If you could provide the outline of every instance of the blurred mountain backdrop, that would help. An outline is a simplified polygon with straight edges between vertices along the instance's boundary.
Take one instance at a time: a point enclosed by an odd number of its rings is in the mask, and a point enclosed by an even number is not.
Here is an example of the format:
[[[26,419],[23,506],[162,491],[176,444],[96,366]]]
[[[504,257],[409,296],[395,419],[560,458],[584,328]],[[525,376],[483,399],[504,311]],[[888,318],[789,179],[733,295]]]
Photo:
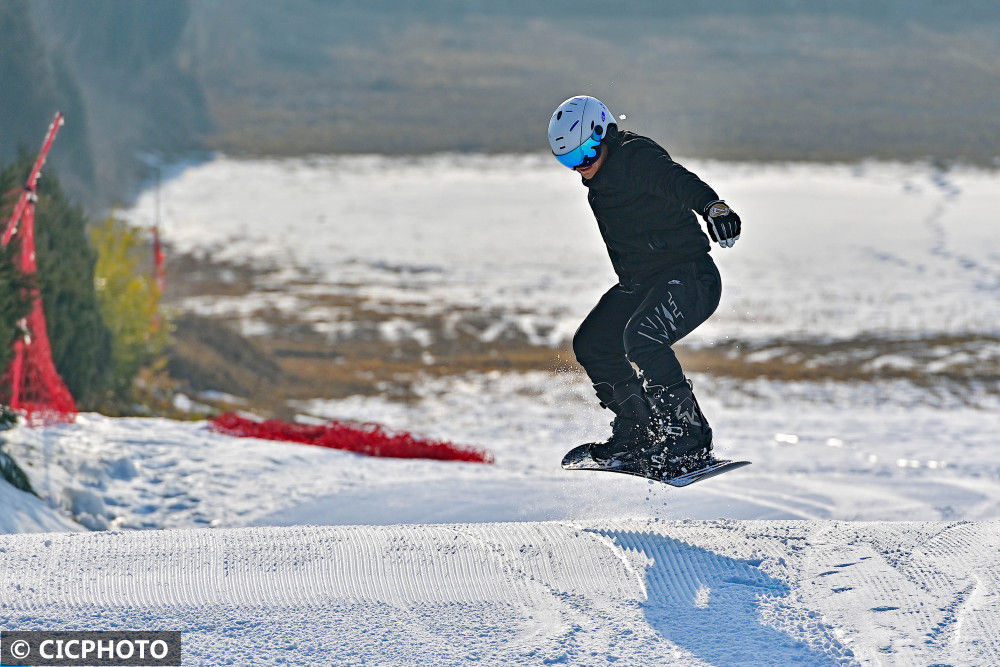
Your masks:
[[[683,156],[740,159],[852,160],[864,157],[959,160],[995,165],[1000,149],[1000,4],[986,0],[946,3],[933,0],[796,0],[684,2],[641,0],[617,5],[594,1],[459,0],[345,2],[332,0],[146,0],[0,0],[0,160],[10,160],[19,142],[34,151],[55,108],[67,112],[67,124],[53,157],[65,186],[95,208],[128,198],[152,161],[168,161],[209,149],[240,155],[289,155],[354,152],[419,153],[435,151],[544,151],[547,114],[564,98],[582,91],[604,98],[616,113],[628,115],[625,125],[651,135]]]

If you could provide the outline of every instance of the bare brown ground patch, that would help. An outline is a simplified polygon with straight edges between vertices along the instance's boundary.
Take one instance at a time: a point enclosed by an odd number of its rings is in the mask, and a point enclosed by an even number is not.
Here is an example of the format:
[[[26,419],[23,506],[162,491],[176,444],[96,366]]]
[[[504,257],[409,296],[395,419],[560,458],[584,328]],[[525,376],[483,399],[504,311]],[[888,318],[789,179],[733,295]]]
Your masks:
[[[524,334],[512,329],[488,337],[483,334],[496,320],[498,314],[463,307],[435,313],[420,303],[380,303],[351,293],[351,285],[339,285],[341,292],[304,295],[293,288],[310,286],[305,282],[289,285],[306,305],[335,309],[338,318],[350,323],[350,329],[333,337],[317,333],[312,324],[284,311],[262,306],[252,314],[255,320],[266,322],[271,332],[265,336],[245,337],[238,334],[235,320],[221,316],[205,317],[181,312],[174,320],[174,339],[169,358],[169,374],[194,395],[207,390],[223,391],[246,399],[244,406],[266,415],[289,416],[288,402],[316,398],[339,398],[355,395],[381,395],[404,401],[415,398],[414,385],[427,378],[493,371],[580,371],[568,346],[556,348],[531,342]],[[745,380],[864,382],[901,379],[926,388],[944,383],[1000,393],[1000,338],[985,336],[939,336],[920,339],[870,336],[838,341],[792,340],[753,342],[730,340],[702,347],[684,341],[675,348],[686,371]],[[268,289],[259,286],[267,271],[182,256],[172,262],[168,300],[192,296],[214,296],[252,299]],[[401,321],[423,333],[419,339],[403,335],[387,341],[379,326],[390,320]]]
[[[223,391],[246,399],[246,406],[260,413],[287,416],[291,413],[288,402],[316,398],[341,398],[353,395],[384,395],[401,401],[415,398],[413,386],[424,378],[497,370],[512,371],[546,370],[555,371],[565,368],[565,354],[552,348],[525,344],[503,344],[492,347],[466,344],[462,340],[422,347],[413,343],[392,344],[374,339],[349,339],[333,344],[320,339],[273,337],[246,338],[234,333],[224,321],[187,314],[177,317],[169,361],[169,374],[195,394],[209,390]]]
[[[730,341],[703,348],[685,349],[678,345],[677,353],[685,368],[693,371],[741,379],[763,378],[772,380],[801,381],[868,382],[892,380],[904,380],[919,386],[927,387],[945,382],[959,385],[967,384],[1000,390],[1000,338],[978,335],[940,335],[921,338],[878,337],[873,336],[834,341],[795,340],[753,343]]]
[[[246,400],[240,406],[265,415],[288,416],[292,411],[287,402],[317,398],[341,398],[354,395],[383,395],[404,401],[416,397],[412,387],[423,378],[492,371],[566,370],[567,352],[508,335],[486,342],[480,334],[494,322],[490,313],[462,307],[435,314],[427,313],[423,303],[382,303],[350,293],[351,285],[338,285],[347,292],[311,294],[304,298],[306,306],[333,309],[350,324],[350,331],[333,340],[293,314],[264,305],[253,311],[254,320],[267,322],[271,333],[265,336],[245,336],[238,334],[238,323],[229,317],[196,315],[182,310],[173,317],[173,332],[168,361],[169,374],[183,390],[198,396],[207,391],[221,391]],[[269,292],[257,286],[268,278],[268,271],[181,255],[171,261],[166,300],[176,308],[184,298],[212,296],[260,301],[257,296]],[[425,332],[428,339],[386,341],[378,327],[390,319],[403,320]],[[199,398],[218,408],[238,407],[215,400]],[[289,287],[309,286],[303,282]]]

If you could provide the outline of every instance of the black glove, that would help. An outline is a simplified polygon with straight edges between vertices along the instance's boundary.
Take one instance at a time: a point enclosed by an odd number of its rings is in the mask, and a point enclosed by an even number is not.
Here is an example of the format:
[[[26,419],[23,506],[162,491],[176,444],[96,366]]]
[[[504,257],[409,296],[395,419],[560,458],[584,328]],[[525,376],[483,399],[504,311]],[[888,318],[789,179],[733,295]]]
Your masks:
[[[708,230],[712,240],[719,243],[722,248],[732,247],[740,237],[741,221],[738,215],[728,207],[724,201],[719,200],[709,203],[702,212],[702,217],[706,220]]]

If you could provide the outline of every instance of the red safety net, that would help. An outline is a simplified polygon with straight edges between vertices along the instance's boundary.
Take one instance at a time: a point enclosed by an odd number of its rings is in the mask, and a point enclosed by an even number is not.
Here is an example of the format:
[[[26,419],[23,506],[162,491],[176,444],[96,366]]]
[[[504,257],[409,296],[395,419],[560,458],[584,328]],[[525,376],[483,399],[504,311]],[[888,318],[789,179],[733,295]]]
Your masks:
[[[377,424],[365,424],[357,425],[334,421],[319,425],[307,425],[276,420],[258,421],[246,418],[233,413],[226,413],[211,419],[212,428],[218,432],[234,436],[296,442],[358,453],[370,456],[398,458],[418,458],[442,460],[451,460],[492,464],[495,458],[490,451],[480,448],[456,445],[448,442],[417,438],[408,433],[389,433]]]
[[[73,397],[54,367],[40,292],[34,288],[31,293],[32,307],[29,316],[18,323],[23,334],[13,343],[14,358],[0,381],[0,400],[26,417],[32,425],[59,422],[73,422],[77,413]],[[58,112],[50,127],[43,146],[17,202],[0,242],[6,246],[16,234],[20,244],[19,268],[26,276],[38,273],[35,259],[34,228],[35,191],[40,172],[56,134],[63,121]]]
[[[153,314],[152,329],[155,332],[159,332],[162,327],[162,319],[160,315],[158,304],[166,288],[165,254],[163,248],[160,236],[158,225],[154,225],[152,228],[153,272],[153,278],[157,289],[154,298],[156,307]]]

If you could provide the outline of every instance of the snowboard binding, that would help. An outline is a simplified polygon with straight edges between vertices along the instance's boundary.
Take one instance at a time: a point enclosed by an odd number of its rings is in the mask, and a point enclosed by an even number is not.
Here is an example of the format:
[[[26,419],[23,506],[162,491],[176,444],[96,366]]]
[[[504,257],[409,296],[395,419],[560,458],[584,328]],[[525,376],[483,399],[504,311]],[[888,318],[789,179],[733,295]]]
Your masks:
[[[694,396],[692,384],[688,380],[666,387],[659,385],[644,386],[638,376],[613,385],[603,383],[594,385],[602,406],[615,412],[611,437],[603,442],[587,443],[571,450],[563,460],[563,468],[602,470],[635,475],[682,486],[750,462],[719,460],[712,457],[712,432]]]

